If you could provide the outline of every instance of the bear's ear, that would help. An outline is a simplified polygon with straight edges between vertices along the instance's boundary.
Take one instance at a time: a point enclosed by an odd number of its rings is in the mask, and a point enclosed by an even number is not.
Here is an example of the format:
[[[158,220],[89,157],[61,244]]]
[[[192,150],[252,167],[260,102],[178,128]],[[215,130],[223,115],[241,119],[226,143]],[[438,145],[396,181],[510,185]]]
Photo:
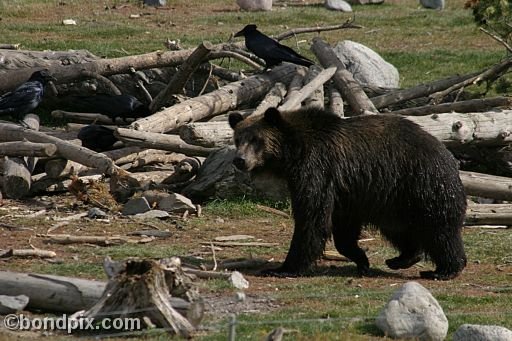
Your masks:
[[[236,125],[240,122],[244,120],[243,116],[239,113],[231,113],[228,118],[229,124],[232,129],[235,129]]]
[[[265,121],[266,121],[272,125],[275,126],[279,125],[282,121],[282,117],[280,111],[276,108],[272,107],[272,108],[267,109],[264,114],[264,117]]]

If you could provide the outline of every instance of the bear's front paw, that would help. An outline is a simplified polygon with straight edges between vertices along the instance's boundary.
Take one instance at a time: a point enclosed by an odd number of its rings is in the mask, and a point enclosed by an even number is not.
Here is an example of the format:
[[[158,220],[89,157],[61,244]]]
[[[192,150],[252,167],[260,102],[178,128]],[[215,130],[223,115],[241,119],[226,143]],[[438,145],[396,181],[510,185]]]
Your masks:
[[[373,274],[368,266],[358,266],[357,269],[358,275],[361,277],[369,277]]]

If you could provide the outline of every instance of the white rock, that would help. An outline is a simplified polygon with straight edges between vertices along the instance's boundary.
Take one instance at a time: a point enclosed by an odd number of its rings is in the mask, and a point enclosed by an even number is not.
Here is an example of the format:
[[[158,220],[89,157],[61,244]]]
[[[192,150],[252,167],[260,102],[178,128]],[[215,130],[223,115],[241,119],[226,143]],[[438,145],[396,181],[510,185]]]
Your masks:
[[[75,25],[77,24],[75,20],[71,19],[65,19],[62,21],[63,25]]]
[[[391,64],[385,61],[381,56],[371,49],[361,44],[349,40],[345,40],[337,44],[334,48],[336,55],[345,66],[353,75],[355,80],[364,85],[368,85],[377,87],[392,88],[399,88],[399,74],[397,69]]]
[[[180,194],[174,193],[170,193],[170,195],[166,196],[159,200],[157,205],[159,209],[169,212],[176,213],[182,213],[188,210],[191,213],[195,213],[196,209],[195,205],[193,204],[191,200],[184,196]]]
[[[387,335],[393,338],[416,338],[420,340],[444,340],[447,334],[448,328],[448,321],[441,307],[437,301],[428,290],[416,282],[407,282],[393,294],[390,300],[383,309],[376,320],[376,325]]]
[[[4,295],[0,295],[0,315],[12,314],[22,310],[26,307],[29,302],[29,297],[25,295],[11,296]]]
[[[234,287],[238,289],[245,289],[249,288],[249,282],[245,279],[241,273],[237,271],[233,271],[229,279],[231,283],[233,286]]]
[[[243,10],[250,11],[270,11],[272,8],[272,0],[237,0],[236,2],[239,7]]]
[[[485,325],[463,324],[456,331],[453,336],[453,341],[512,341],[512,331],[504,327],[492,325]]]
[[[352,8],[350,4],[347,2],[343,0],[325,0],[325,6],[327,9],[340,11],[347,12],[352,12]]]

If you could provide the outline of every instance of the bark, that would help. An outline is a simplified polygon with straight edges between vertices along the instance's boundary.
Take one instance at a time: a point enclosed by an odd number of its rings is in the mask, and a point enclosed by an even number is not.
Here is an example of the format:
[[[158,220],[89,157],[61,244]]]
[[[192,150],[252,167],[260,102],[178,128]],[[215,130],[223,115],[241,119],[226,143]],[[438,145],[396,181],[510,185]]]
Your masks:
[[[213,148],[207,148],[200,146],[191,145],[182,140],[179,136],[138,131],[137,130],[122,128],[117,128],[114,133],[115,136],[126,144],[134,145],[143,147],[170,151],[192,156],[208,156],[211,152],[217,150]]]
[[[211,148],[216,147],[222,147],[232,143],[233,135],[233,131],[228,122],[222,121],[224,122],[198,122],[192,123],[182,126],[179,130],[180,137],[188,144]]]
[[[86,148],[75,145],[67,141],[39,132],[24,128],[20,126],[12,124],[0,123],[0,135],[2,140],[13,141],[20,141],[26,139],[32,142],[45,143],[52,143],[57,146],[59,155],[89,167],[96,168],[99,172],[109,174],[115,171],[115,166],[112,160],[102,154],[94,152]]]
[[[467,195],[489,198],[500,200],[512,201],[512,178],[496,176],[481,173],[462,171],[460,171],[460,177],[463,183]]]
[[[460,114],[456,113],[434,114],[430,116],[407,116],[407,119],[418,124],[425,130],[449,146],[458,146],[464,144],[469,144],[492,145],[496,146],[508,144],[512,139],[511,133],[508,127],[512,126],[512,110],[504,110],[499,112],[469,113]]]
[[[307,70],[305,67],[299,67],[296,73],[293,77],[288,86],[288,89],[285,97],[283,101],[284,102],[288,101],[289,98],[294,97],[296,93],[300,91],[300,90],[303,86],[304,82],[304,80]]]
[[[338,58],[330,46],[320,38],[317,37],[313,39],[313,43],[311,49],[322,65],[326,69],[332,66],[336,66],[337,70],[333,77],[334,83],[337,88],[350,106],[354,115],[373,113],[378,113],[378,111],[361,87],[357,81],[355,81],[352,75]]]
[[[180,67],[169,82],[166,88],[163,90],[154,98],[149,107],[151,112],[155,112],[166,105],[166,104],[174,94],[179,94],[183,93],[183,88],[195,70],[199,67],[203,60],[213,48],[213,46],[209,41],[204,41],[195,49]]]
[[[512,204],[472,204],[467,206],[468,207],[464,224],[467,225],[503,225],[512,226]]]
[[[451,103],[446,103],[435,105],[429,105],[392,111],[388,114],[394,114],[414,116],[418,116],[427,115],[435,113],[442,113],[457,112],[461,113],[468,112],[475,112],[484,111],[500,107],[510,107],[512,103],[512,99],[508,97],[496,97],[492,98],[475,99]]]
[[[284,103],[279,107],[280,110],[285,111],[292,111],[300,108],[302,102],[315,93],[320,88],[322,89],[320,92],[314,95],[314,99],[311,99],[310,106],[313,101],[317,103],[315,105],[322,107],[323,109],[323,84],[333,77],[336,71],[336,67],[331,67],[327,69],[320,71],[315,77],[313,75],[315,71],[311,71],[317,67],[313,66],[310,69],[311,76],[306,76],[314,78],[306,78],[306,80],[310,79],[310,81],[306,84],[298,91],[288,97]],[[321,105],[319,104],[320,100],[319,95],[321,95]]]
[[[190,99],[158,112],[148,117],[140,119],[131,124],[133,129],[153,132],[168,132],[185,124],[202,119],[208,118],[236,108],[242,105],[253,102],[264,96],[273,86],[278,81],[288,84],[295,72],[296,66],[289,64],[278,66],[268,72],[250,77],[241,81],[231,83],[217,90],[201,96]]]

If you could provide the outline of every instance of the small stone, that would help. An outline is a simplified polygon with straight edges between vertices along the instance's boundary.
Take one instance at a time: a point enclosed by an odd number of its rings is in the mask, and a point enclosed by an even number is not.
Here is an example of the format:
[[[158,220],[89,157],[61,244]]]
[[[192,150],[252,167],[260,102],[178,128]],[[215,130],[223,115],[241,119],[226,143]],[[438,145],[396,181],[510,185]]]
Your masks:
[[[325,6],[327,9],[340,11],[345,12],[352,12],[352,8],[350,4],[347,2],[343,0],[326,0],[325,2]]]
[[[235,294],[235,298],[237,302],[244,302],[246,299],[246,294],[243,292],[238,292]]]
[[[165,211],[161,210],[151,210],[146,212],[137,214],[134,217],[138,219],[144,219],[142,220],[149,219],[165,219],[170,217],[169,213]]]
[[[25,295],[11,296],[4,295],[0,295],[0,315],[12,314],[22,310],[26,307],[29,302],[29,297]]]
[[[234,287],[238,289],[245,289],[249,288],[249,282],[245,279],[241,273],[237,271],[233,271],[229,279],[231,283],[233,286]]]
[[[445,0],[420,0],[420,3],[424,8],[441,10],[444,9],[445,5]]]
[[[191,214],[196,212],[196,207],[191,200],[184,196],[180,194],[174,193],[169,194],[171,195],[161,198],[158,202],[158,208],[165,211],[173,213],[183,213],[188,210]]]
[[[243,10],[250,11],[270,11],[272,8],[272,0],[237,0],[236,2],[239,7]]]
[[[394,338],[413,339],[439,341],[444,340],[448,331],[448,321],[441,307],[437,301],[426,288],[416,282],[407,282],[395,292],[389,301],[376,319],[376,325],[380,329],[388,336]]]
[[[144,5],[158,7],[162,6],[166,6],[166,0],[144,0]]]
[[[91,219],[103,219],[108,217],[106,213],[100,209],[96,207],[90,208],[87,214],[87,217]]]
[[[148,211],[151,209],[149,204],[145,197],[140,197],[138,198],[134,198],[129,200],[124,206],[122,212],[123,215],[133,215],[143,213]]]
[[[63,25],[77,25],[76,21],[72,19],[64,19],[62,22]]]
[[[456,330],[453,336],[453,341],[512,341],[512,331],[504,327],[493,325],[483,325],[467,324],[463,324]]]

